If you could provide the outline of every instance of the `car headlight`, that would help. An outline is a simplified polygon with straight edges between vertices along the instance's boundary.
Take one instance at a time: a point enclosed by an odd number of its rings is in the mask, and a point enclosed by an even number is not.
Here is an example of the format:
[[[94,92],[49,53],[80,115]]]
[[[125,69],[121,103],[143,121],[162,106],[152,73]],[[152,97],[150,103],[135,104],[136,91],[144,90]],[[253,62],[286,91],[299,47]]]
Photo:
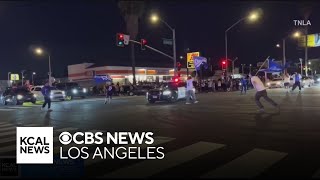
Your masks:
[[[242,84],[243,83],[239,83],[240,87]]]
[[[317,81],[320,81],[320,78],[318,78]]]
[[[51,92],[50,91],[50,95],[53,95],[55,93]]]
[[[36,94],[32,94],[34,95],[32,96],[36,98],[38,96]]]
[[[167,90],[166,89],[163,93],[163,95],[170,95],[171,93],[171,91]]]
[[[77,89],[73,89],[72,91],[74,94],[78,93],[78,90]]]
[[[267,83],[267,86],[270,86],[270,83]]]
[[[85,88],[83,88],[83,92],[86,93],[87,91],[87,89]]]
[[[17,95],[17,99],[19,99],[19,100],[23,98],[23,96],[21,95]]]
[[[65,95],[65,91],[62,91],[62,94]]]

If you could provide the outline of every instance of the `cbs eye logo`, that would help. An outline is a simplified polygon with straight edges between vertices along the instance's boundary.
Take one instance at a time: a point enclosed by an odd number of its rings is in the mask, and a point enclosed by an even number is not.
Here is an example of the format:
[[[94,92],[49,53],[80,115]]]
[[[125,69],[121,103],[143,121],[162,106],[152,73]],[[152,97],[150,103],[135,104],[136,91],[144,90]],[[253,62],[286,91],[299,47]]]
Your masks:
[[[70,144],[70,143],[72,140],[72,135],[68,132],[62,132],[59,136],[59,140],[61,144],[66,145]]]

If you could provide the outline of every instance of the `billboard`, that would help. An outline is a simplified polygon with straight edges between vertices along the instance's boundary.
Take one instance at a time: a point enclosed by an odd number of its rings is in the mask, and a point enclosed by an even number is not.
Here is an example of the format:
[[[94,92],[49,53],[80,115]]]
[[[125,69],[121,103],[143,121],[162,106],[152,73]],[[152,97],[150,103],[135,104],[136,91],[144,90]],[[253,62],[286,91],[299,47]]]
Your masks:
[[[15,81],[19,80],[19,74],[10,74],[10,80]]]
[[[320,33],[316,33],[318,34],[312,34],[308,35],[307,47],[319,47],[320,45]],[[301,47],[305,47],[305,36],[301,36],[303,37],[299,38],[299,46]]]
[[[190,52],[192,53],[187,53],[187,68],[190,69],[194,69],[195,68],[193,58],[194,57],[200,56],[200,52]]]

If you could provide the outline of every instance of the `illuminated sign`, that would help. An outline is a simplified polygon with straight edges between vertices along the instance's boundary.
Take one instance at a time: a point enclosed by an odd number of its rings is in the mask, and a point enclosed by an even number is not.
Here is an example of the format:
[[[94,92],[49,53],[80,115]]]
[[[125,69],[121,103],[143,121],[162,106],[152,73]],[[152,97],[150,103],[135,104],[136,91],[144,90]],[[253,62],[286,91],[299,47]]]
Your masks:
[[[19,74],[10,74],[10,80],[15,81],[19,80]]]
[[[311,34],[307,36],[307,47],[319,47],[320,45],[320,33],[316,34]],[[305,47],[306,42],[305,39],[306,39],[305,36],[302,36],[299,40],[299,46],[304,47]]]
[[[187,53],[187,68],[190,69],[194,69],[195,68],[194,63],[194,62],[193,58],[199,56],[200,56],[200,52],[194,52],[190,53]]]

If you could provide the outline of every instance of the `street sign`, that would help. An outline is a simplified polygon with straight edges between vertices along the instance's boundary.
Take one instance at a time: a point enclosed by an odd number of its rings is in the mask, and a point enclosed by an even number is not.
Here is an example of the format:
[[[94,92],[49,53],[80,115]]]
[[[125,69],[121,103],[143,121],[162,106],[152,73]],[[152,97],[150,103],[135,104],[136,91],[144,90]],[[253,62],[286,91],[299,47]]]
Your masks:
[[[130,36],[128,35],[124,35],[124,44],[127,45],[129,44]]]
[[[10,74],[10,80],[14,81],[18,81],[19,79],[19,74]]]
[[[190,53],[187,53],[187,68],[190,69],[194,69],[195,68],[193,58],[199,56],[200,56],[200,52],[194,52]]]
[[[172,45],[173,44],[173,40],[172,39],[168,39],[162,38],[163,40],[163,44],[166,45]]]

